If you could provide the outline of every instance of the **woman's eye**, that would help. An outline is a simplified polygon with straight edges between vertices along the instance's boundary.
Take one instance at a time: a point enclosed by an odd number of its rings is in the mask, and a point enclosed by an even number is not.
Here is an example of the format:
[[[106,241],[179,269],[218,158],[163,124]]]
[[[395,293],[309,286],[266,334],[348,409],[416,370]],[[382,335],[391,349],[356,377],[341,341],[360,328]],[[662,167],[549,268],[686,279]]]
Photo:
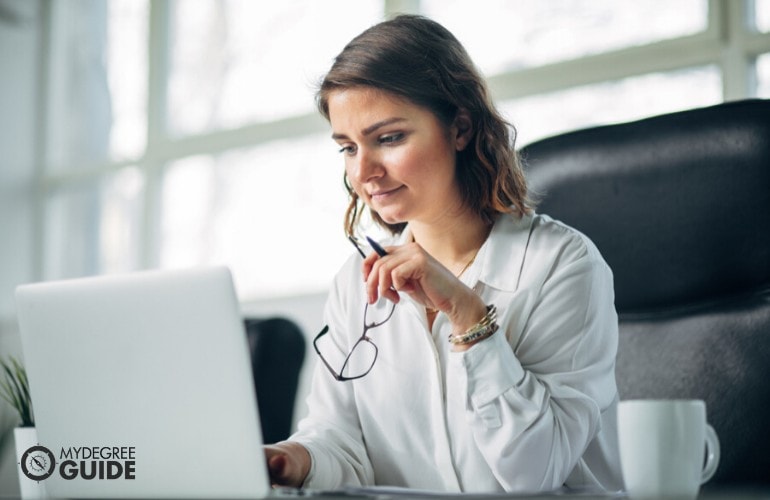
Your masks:
[[[351,146],[347,145],[349,146],[343,146],[339,151],[339,153],[345,154],[347,155],[351,155],[355,153],[355,146]]]
[[[395,143],[400,141],[404,136],[402,133],[394,133],[396,134],[391,134],[385,135],[380,137],[380,143],[385,144],[390,144]]]

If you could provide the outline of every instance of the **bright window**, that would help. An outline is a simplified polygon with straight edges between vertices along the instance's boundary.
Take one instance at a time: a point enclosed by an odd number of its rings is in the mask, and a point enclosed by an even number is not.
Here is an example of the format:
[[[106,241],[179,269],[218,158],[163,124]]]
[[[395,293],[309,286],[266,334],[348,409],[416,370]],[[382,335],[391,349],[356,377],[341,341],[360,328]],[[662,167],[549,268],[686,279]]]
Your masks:
[[[270,294],[283,295],[327,288],[333,275],[352,250],[343,233],[343,216],[347,198],[343,186],[343,161],[328,133],[301,138],[269,142],[258,147],[233,151],[219,155],[208,155],[186,158],[173,163],[166,172],[162,200],[162,249],[161,264],[165,267],[218,263],[229,264],[235,276],[240,293],[251,297]]]
[[[766,32],[770,31],[770,0],[754,0],[754,4],[755,22],[757,30],[761,32]]]
[[[59,189],[49,195],[45,204],[46,223],[44,265],[44,273],[47,279],[58,279],[105,273],[125,272],[141,268],[140,247],[143,210],[142,197],[145,184],[143,174],[136,167],[127,167],[92,182],[90,181]]]
[[[649,116],[691,108],[715,104],[721,101],[721,81],[719,71],[713,67],[705,67],[628,78],[618,81],[600,83],[501,103],[500,109],[518,130],[517,145],[522,146],[538,139],[579,128],[603,124],[633,120]]]
[[[106,56],[109,93],[111,100],[112,122],[110,130],[109,149],[112,157],[116,159],[139,158],[146,147],[147,131],[147,97],[148,71],[147,60],[149,4],[146,0],[111,0],[109,4],[107,31]]]
[[[757,83],[756,96],[762,98],[770,99],[770,53],[766,53],[758,58],[756,64]]]
[[[301,0],[273,2],[245,0],[176,0],[172,20],[174,20],[169,87],[169,119],[172,132],[184,135],[272,120],[314,111],[313,92],[318,80],[331,65],[333,58],[362,27],[377,22],[383,13],[380,0],[358,0],[354,2],[343,0]]]
[[[770,0],[483,0],[422,0],[416,3],[393,0],[289,0],[274,2],[247,0],[96,0],[84,2],[51,3],[51,38],[45,111],[40,186],[43,219],[35,233],[42,236],[43,257],[38,275],[46,279],[160,267],[224,264],[232,268],[241,299],[323,291],[351,249],[342,232],[346,198],[342,184],[343,161],[314,107],[314,89],[336,54],[355,35],[397,9],[413,6],[454,32],[486,75],[492,76],[499,107],[519,130],[518,146],[560,132],[718,103],[756,75],[756,95],[770,98],[770,42],[764,32],[770,31]],[[755,26],[742,27],[726,18],[734,12],[732,1],[753,7]],[[756,65],[728,64],[724,57],[728,41],[741,40],[728,48],[741,52],[735,60],[756,61]],[[603,71],[598,75],[579,65],[586,55]],[[151,69],[151,62],[168,62]],[[605,54],[634,47],[620,54]]]
[[[514,2],[507,0],[488,0],[482,4],[461,0],[423,0],[425,13],[443,24],[463,42],[471,56],[486,74],[494,74],[509,69],[536,66],[626,47],[694,34],[707,28],[707,0],[651,0],[639,1],[595,0],[521,0]]]

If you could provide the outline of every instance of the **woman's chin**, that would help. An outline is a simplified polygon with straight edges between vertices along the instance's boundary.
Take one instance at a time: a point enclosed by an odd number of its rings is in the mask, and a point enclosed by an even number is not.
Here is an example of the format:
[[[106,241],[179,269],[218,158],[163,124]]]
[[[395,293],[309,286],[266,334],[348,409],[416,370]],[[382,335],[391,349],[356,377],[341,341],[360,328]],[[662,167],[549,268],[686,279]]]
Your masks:
[[[382,220],[386,223],[392,225],[401,223],[406,222],[405,218],[398,215],[389,211],[381,211],[377,213]]]

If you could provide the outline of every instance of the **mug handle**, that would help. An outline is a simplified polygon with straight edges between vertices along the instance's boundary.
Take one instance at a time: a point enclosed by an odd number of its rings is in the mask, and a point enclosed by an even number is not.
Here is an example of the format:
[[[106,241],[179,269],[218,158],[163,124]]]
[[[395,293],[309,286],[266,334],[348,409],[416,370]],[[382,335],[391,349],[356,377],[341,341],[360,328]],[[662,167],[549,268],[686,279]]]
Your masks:
[[[706,439],[706,447],[705,464],[702,472],[701,483],[702,484],[706,483],[715,473],[719,464],[720,458],[720,445],[718,437],[715,431],[711,425],[706,424],[706,431],[705,435]]]

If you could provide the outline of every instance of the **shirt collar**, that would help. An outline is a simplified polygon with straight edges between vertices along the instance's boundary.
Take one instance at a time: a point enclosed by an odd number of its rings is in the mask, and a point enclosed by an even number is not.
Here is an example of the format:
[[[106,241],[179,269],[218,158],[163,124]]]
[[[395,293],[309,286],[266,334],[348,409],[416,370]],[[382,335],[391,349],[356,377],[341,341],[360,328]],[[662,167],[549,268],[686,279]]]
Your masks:
[[[513,214],[500,214],[496,220],[488,238],[480,249],[474,262],[462,276],[462,281],[472,288],[479,282],[506,292],[512,292],[517,289],[520,275],[522,269],[531,231],[534,215],[526,215],[519,217]],[[395,238],[397,246],[412,241],[412,235],[408,225],[401,234]]]
[[[501,214],[496,221],[489,236],[479,252],[478,261],[478,266],[475,271],[475,277],[470,274],[471,283],[480,282],[505,292],[514,292],[518,286],[521,271],[523,266],[533,221],[533,215],[525,215],[521,217],[511,214]]]

